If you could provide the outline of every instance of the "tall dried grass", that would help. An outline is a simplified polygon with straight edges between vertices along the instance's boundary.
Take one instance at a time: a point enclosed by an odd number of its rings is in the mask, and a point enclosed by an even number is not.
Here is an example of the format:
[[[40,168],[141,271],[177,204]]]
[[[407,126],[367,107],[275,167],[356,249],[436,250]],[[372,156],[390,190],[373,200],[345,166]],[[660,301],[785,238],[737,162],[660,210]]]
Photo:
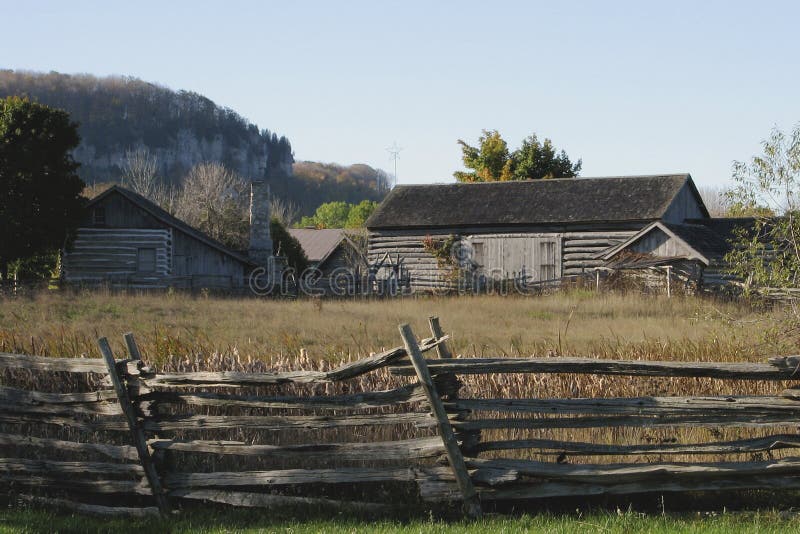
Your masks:
[[[122,356],[121,332],[134,331],[146,360],[161,371],[250,371],[325,370],[401,343],[395,325],[410,321],[419,337],[427,335],[426,316],[436,314],[451,337],[451,350],[460,357],[571,355],[654,360],[755,361],[794,350],[794,340],[763,336],[768,326],[774,323],[781,312],[755,310],[746,305],[687,297],[669,299],[654,296],[601,294],[577,291],[534,298],[501,297],[429,298],[380,301],[326,301],[321,305],[306,301],[197,298],[181,295],[41,294],[25,299],[0,300],[0,351],[48,355],[97,357],[96,338],[102,335],[116,338],[115,350]],[[776,394],[784,385],[775,383],[678,378],[634,378],[581,375],[512,375],[464,376],[461,397],[551,398],[665,395]],[[531,437],[602,443],[702,442],[768,434],[766,430],[675,428],[605,428],[539,431],[486,431],[482,439],[513,439]],[[279,435],[250,430],[202,436],[273,444],[330,441],[378,441],[422,435],[415,429],[382,427],[310,432],[289,432]],[[308,386],[295,385],[247,390],[252,394],[327,395],[391,389],[407,382],[383,369],[343,383]],[[637,457],[634,461],[688,460],[689,457]],[[614,457],[580,457],[569,461],[616,461]],[[512,454],[532,458],[543,458],[538,450]],[[223,464],[220,459],[205,468],[215,468]],[[209,408],[194,413],[216,413]]]

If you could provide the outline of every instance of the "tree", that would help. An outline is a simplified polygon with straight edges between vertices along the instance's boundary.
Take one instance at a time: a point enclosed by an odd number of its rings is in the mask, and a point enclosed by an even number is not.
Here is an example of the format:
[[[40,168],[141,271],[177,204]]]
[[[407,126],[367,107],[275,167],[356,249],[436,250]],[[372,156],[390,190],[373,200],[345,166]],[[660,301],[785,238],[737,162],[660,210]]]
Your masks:
[[[248,185],[242,177],[218,163],[205,163],[194,166],[186,178],[177,202],[176,216],[231,248],[241,250],[247,248],[249,227],[248,204]]]
[[[378,206],[377,202],[368,200],[364,200],[357,204],[351,204],[344,202],[330,202],[320,205],[317,209],[314,215],[310,217],[306,216],[301,219],[297,226],[300,227],[313,227],[321,229],[330,228],[358,228],[363,227],[367,219]]]
[[[550,139],[546,139],[540,143],[536,135],[532,134],[528,138],[524,139],[519,149],[514,152],[511,156],[514,180],[526,180],[576,177],[580,171],[582,164],[581,160],[574,164],[570,160],[565,151],[557,153]]]
[[[312,217],[302,217],[300,224],[302,226],[313,226],[317,228],[344,228],[347,222],[351,207],[351,205],[345,202],[337,201],[322,204],[319,206]]]
[[[125,154],[125,159],[122,166],[122,185],[154,202],[169,212],[174,213],[177,201],[176,188],[165,183],[158,175],[158,159],[145,147],[141,147],[134,150],[128,150]]]
[[[288,227],[295,221],[300,210],[294,202],[288,201],[274,195],[270,195],[270,212],[271,216],[279,221],[283,226]]]
[[[85,185],[76,172],[79,166],[70,155],[80,142],[76,126],[65,111],[53,109],[15,96],[0,100],[0,232],[0,276],[7,280],[10,262],[59,249],[64,245],[82,218],[85,199],[80,195]]]
[[[474,170],[470,172],[464,172],[458,171],[453,174],[459,182],[479,182],[506,181],[512,179],[512,171],[511,167],[513,163],[508,150],[507,144],[496,130],[488,131],[484,129],[479,139],[479,147],[469,146],[464,140],[458,140],[458,144],[461,145],[463,162],[466,167]]]
[[[276,218],[272,218],[270,224],[270,232],[273,244],[273,254],[286,258],[287,265],[292,268],[299,274],[304,272],[308,266],[308,259],[299,241],[290,234],[282,223]]]
[[[345,228],[360,228],[364,226],[369,216],[378,208],[378,203],[373,201],[365,200],[351,207],[346,221]]]
[[[463,163],[471,172],[455,171],[454,176],[459,182],[482,182],[574,177],[578,175],[582,166],[581,160],[573,164],[563,150],[558,154],[549,138],[540,143],[535,133],[524,139],[520,147],[512,153],[509,152],[507,144],[496,130],[483,130],[476,148],[461,140],[457,141],[461,146]]]
[[[800,277],[800,123],[788,136],[777,128],[773,129],[768,139],[762,142],[763,153],[752,158],[750,162],[733,162],[733,179],[736,185],[728,194],[734,212],[750,214],[756,218],[752,230],[738,232],[734,250],[725,257],[732,272],[746,281],[745,289],[757,289],[763,287],[776,287],[780,288],[797,287]]]
[[[699,190],[700,195],[711,217],[725,217],[729,216],[730,210],[730,200],[728,197],[727,190],[721,187],[700,187]]]

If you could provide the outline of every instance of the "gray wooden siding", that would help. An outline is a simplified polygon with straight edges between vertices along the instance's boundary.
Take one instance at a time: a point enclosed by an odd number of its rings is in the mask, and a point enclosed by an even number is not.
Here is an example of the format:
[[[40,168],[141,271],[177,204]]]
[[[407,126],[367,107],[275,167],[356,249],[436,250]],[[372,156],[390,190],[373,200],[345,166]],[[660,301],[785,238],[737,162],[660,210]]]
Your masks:
[[[561,246],[562,236],[558,234],[481,234],[462,237],[465,258],[477,263],[478,270],[495,279],[510,279],[524,274],[529,281],[552,280],[561,276]],[[548,265],[552,265],[552,272],[548,272]]]
[[[232,287],[241,287],[245,282],[245,266],[238,260],[176,229],[174,233],[173,254],[174,276],[194,276],[194,287],[202,287],[209,286],[214,287],[225,286],[229,281]]]
[[[160,279],[170,275],[171,263],[172,232],[168,229],[139,229],[117,228],[110,229],[90,228],[80,228],[71,249],[63,254],[62,269],[66,281],[85,281],[109,278],[141,277],[152,279]],[[155,249],[156,268],[154,273],[137,273],[138,253],[139,249]]]
[[[528,231],[510,228],[492,232],[468,231],[454,229],[450,231],[440,230],[434,232],[416,231],[372,231],[369,236],[368,259],[371,264],[377,261],[388,251],[394,259],[398,254],[411,278],[412,289],[437,289],[443,287],[442,270],[433,256],[424,249],[423,242],[429,234],[440,240],[449,235],[460,235],[468,254],[474,254],[473,243],[483,242],[483,267],[496,268],[513,276],[524,264],[527,275],[538,277],[542,274],[541,264],[537,255],[542,251],[539,247],[542,242],[555,242],[556,277],[590,272],[604,263],[598,256],[609,248],[627,240],[645,225],[643,224],[622,224],[615,228],[607,229],[578,228],[574,229],[554,228],[550,231]]]
[[[629,249],[639,253],[651,254],[658,257],[693,257],[697,256],[687,248],[683,242],[667,234],[658,228],[654,229],[634,243]]]
[[[164,224],[119,194],[110,194],[98,204],[89,209],[86,217],[80,226],[86,228],[90,228],[94,226],[93,214],[95,209],[100,208],[104,209],[105,223],[102,228],[127,228],[150,229],[164,228]]]
[[[684,223],[686,219],[701,218],[705,216],[700,205],[689,184],[688,183],[683,186],[670,205],[664,215],[663,220],[667,222],[678,223]]]

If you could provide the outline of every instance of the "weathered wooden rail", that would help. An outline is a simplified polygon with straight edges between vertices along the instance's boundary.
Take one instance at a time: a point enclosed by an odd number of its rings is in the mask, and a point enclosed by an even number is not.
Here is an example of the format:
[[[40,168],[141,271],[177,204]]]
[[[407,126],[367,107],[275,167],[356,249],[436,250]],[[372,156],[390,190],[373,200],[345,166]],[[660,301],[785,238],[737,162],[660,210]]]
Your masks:
[[[800,393],[791,384],[800,378],[800,357],[776,358],[760,363],[684,362],[563,358],[454,358],[437,318],[430,318],[431,337],[418,341],[408,325],[399,327],[403,345],[333,369],[265,373],[223,372],[158,373],[144,364],[132,334],[124,337],[128,358],[117,360],[105,338],[98,341],[104,359],[72,359],[0,354],[0,478],[15,497],[90,513],[141,515],[165,512],[189,500],[253,507],[285,504],[332,505],[381,510],[399,495],[428,502],[461,502],[468,517],[482,515],[481,503],[520,499],[681,491],[800,488],[800,458],[784,455],[800,446],[800,435],[786,430],[800,425]],[[458,375],[494,375],[511,373],[688,378],[775,382],[776,392],[770,395],[654,396],[603,398],[464,398]],[[596,443],[550,437],[552,430],[628,427],[651,428],[673,427],[767,429],[769,433],[703,442]],[[84,376],[86,383],[72,391],[38,391],[28,379],[35,376]],[[401,385],[384,390],[362,391],[359,381],[368,373],[383,373]],[[764,453],[769,457],[747,461],[665,461],[663,457],[757,455]],[[583,463],[587,457],[620,457],[612,463]],[[333,394],[318,394],[319,389],[338,384]]]

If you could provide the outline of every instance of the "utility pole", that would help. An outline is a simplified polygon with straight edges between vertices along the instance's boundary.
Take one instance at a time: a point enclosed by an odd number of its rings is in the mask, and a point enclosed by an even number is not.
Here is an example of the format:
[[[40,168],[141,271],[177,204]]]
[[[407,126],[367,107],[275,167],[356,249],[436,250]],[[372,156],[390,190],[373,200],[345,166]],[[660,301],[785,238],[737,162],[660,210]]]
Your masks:
[[[397,164],[399,157],[399,153],[404,149],[398,145],[395,140],[392,145],[385,150],[390,154],[390,158],[394,163],[394,178],[395,186],[398,182],[397,169]]]

